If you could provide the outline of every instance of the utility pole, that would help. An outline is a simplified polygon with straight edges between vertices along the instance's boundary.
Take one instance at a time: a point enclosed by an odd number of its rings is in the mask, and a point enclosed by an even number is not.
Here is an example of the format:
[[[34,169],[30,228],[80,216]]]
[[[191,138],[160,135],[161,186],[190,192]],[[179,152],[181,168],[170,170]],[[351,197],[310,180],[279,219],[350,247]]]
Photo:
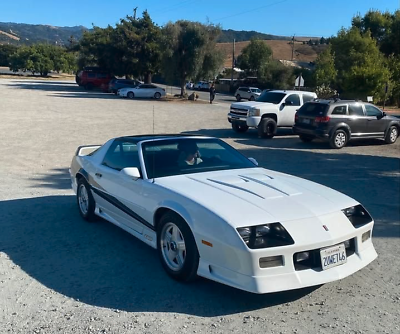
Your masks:
[[[293,62],[294,54],[294,39],[295,35],[293,35],[292,42],[292,54],[291,59]]]
[[[136,19],[136,12],[138,8],[139,7],[136,7],[133,9],[134,13],[134,17],[133,17],[135,21]]]
[[[235,38],[233,41],[233,46],[232,61],[232,65],[231,80],[231,88],[233,85],[233,78],[235,63]]]

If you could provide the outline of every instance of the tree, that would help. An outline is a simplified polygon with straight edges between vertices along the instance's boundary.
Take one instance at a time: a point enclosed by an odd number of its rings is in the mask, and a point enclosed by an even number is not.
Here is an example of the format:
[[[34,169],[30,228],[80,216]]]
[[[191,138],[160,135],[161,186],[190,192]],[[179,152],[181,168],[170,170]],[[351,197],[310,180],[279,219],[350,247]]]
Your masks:
[[[328,86],[332,86],[335,82],[337,74],[337,71],[335,67],[335,59],[332,53],[332,49],[330,46],[320,54],[318,56],[316,60],[316,65],[314,74],[315,82],[318,86],[323,84]]]
[[[17,51],[18,47],[13,45],[0,45],[0,66],[9,66],[10,60],[10,56]]]
[[[168,23],[163,29],[164,42],[163,69],[163,74],[170,82],[178,77],[181,89],[181,96],[185,95],[185,84],[188,78],[195,78],[206,74],[214,76],[221,65],[222,56],[217,55],[218,52],[215,47],[217,38],[220,32],[219,26],[210,25],[205,25],[200,23],[181,20],[174,23]]]
[[[372,39],[369,31],[362,35],[358,28],[353,27],[350,29],[341,29],[336,37],[331,39],[332,51],[335,56],[335,67],[338,72],[336,82],[340,92],[345,92],[348,97],[357,98],[365,98],[370,95],[374,96],[376,101],[382,99],[384,94],[384,87],[390,76],[386,65],[386,61],[384,57],[377,47],[376,41]]]
[[[391,91],[392,102],[394,102],[399,108],[400,106],[400,55],[395,56],[392,54],[389,58],[389,67],[391,75],[391,87],[390,91]]]
[[[240,69],[245,70],[248,74],[252,74],[258,76],[259,73],[263,72],[264,68],[268,65],[272,57],[272,49],[263,41],[254,39],[242,50],[242,54],[238,58],[238,65]]]

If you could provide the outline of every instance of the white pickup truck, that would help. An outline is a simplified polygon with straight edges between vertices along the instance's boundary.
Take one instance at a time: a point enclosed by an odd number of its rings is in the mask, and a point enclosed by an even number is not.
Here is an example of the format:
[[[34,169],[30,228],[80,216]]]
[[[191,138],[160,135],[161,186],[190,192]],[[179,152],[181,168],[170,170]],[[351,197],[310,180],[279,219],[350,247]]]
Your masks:
[[[228,114],[228,121],[232,124],[232,128],[235,132],[244,133],[250,128],[258,128],[259,137],[264,138],[272,138],[276,133],[278,127],[293,127],[296,111],[305,103],[318,97],[314,92],[287,90],[264,90],[257,101],[241,102],[231,104],[230,111]]]

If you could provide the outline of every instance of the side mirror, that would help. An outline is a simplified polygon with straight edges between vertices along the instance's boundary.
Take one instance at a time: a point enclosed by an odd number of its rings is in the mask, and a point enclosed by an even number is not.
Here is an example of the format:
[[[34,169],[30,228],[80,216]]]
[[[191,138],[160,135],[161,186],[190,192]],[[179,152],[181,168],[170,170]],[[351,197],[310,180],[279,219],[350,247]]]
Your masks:
[[[258,166],[258,163],[256,159],[251,157],[249,157],[248,160],[249,160],[256,166]]]
[[[379,120],[386,116],[386,113],[384,112],[382,112],[382,114],[377,116],[378,121]]]
[[[140,178],[141,176],[138,168],[136,167],[127,167],[123,169],[120,172],[122,176],[131,179],[136,180]]]

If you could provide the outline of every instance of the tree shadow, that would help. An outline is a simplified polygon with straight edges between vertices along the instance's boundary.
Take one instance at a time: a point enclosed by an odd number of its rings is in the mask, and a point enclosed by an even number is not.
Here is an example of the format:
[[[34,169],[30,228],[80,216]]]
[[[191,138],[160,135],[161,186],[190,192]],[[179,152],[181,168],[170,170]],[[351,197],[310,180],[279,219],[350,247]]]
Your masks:
[[[58,81],[28,81],[23,80],[19,81],[14,81],[10,84],[8,86],[15,89],[34,90],[39,90],[49,92],[80,92],[84,93],[83,87],[81,87],[76,84],[66,83]]]
[[[71,180],[68,168],[55,168],[57,169],[52,169],[49,173],[36,176],[32,179],[36,184],[30,187],[34,188],[39,187],[44,188],[57,189],[62,190],[71,189]]]
[[[206,317],[212,317],[243,312],[263,308],[296,300],[314,291],[317,287],[264,295],[255,295],[204,279],[200,279],[193,284],[182,284],[171,279],[162,268],[158,258],[157,252],[121,229],[103,220],[93,223],[87,223],[79,216],[75,196],[50,196],[26,199],[9,200],[0,202],[0,251],[8,254],[9,258],[31,277],[50,289],[85,303],[107,308],[138,312],[169,312],[189,314]]]

